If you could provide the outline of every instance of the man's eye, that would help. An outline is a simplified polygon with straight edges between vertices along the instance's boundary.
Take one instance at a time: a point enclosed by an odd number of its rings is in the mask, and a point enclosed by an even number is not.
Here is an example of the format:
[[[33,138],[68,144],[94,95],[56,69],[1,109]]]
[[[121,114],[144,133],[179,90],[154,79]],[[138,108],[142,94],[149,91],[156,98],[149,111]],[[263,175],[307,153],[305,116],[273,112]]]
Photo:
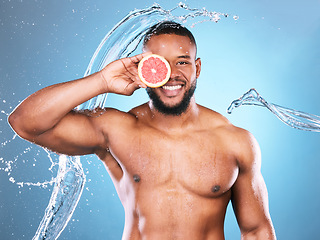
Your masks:
[[[185,61],[181,61],[177,63],[180,65],[185,65],[189,63]]]

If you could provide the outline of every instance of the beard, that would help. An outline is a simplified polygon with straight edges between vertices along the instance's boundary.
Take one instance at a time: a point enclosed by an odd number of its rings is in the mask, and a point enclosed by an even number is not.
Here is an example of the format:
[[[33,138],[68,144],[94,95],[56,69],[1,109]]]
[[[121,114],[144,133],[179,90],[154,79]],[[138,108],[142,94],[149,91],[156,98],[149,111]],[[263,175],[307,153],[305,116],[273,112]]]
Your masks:
[[[156,110],[157,110],[161,113],[167,115],[175,116],[179,116],[186,111],[190,103],[191,98],[194,94],[196,87],[196,85],[197,81],[194,81],[189,90],[185,92],[182,101],[177,104],[173,106],[169,106],[165,104],[155,92],[153,89],[148,87],[146,90],[148,95],[154,106]]]

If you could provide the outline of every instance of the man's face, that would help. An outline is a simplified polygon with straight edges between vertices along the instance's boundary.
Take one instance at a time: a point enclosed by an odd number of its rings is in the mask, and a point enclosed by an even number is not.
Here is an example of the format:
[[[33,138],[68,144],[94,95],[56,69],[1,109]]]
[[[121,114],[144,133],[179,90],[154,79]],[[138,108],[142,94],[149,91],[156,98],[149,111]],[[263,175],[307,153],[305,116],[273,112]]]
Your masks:
[[[188,106],[196,86],[196,80],[200,74],[201,64],[200,59],[196,59],[196,47],[187,36],[183,36],[172,34],[164,34],[156,36],[152,36],[143,49],[162,56],[169,62],[171,69],[171,75],[169,81],[164,86],[157,88],[148,88],[147,91],[154,106],[161,112],[167,114],[179,115],[186,110]]]

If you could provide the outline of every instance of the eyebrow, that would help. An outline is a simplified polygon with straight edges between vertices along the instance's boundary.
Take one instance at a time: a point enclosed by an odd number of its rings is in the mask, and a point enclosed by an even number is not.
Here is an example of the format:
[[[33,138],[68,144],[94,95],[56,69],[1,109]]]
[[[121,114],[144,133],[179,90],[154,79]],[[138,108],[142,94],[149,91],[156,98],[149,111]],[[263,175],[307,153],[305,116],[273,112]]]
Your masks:
[[[178,58],[183,58],[190,59],[192,58],[188,55],[180,55],[182,56],[178,56]]]

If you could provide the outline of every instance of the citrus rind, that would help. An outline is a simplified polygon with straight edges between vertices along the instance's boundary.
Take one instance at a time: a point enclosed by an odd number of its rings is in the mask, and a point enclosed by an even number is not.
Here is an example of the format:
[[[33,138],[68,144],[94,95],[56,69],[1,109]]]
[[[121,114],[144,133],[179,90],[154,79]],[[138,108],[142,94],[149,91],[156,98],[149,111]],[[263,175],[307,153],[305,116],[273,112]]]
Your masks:
[[[171,74],[171,70],[170,65],[167,60],[163,57],[159,55],[155,54],[152,54],[145,57],[139,62],[138,69],[138,74],[141,81],[149,87],[154,88],[160,87],[164,85],[169,79]],[[145,61],[146,61],[153,57],[160,59],[162,63],[163,62],[165,64],[167,71],[166,75],[164,79],[156,83],[153,83],[146,80],[142,73],[142,68],[144,65]]]

